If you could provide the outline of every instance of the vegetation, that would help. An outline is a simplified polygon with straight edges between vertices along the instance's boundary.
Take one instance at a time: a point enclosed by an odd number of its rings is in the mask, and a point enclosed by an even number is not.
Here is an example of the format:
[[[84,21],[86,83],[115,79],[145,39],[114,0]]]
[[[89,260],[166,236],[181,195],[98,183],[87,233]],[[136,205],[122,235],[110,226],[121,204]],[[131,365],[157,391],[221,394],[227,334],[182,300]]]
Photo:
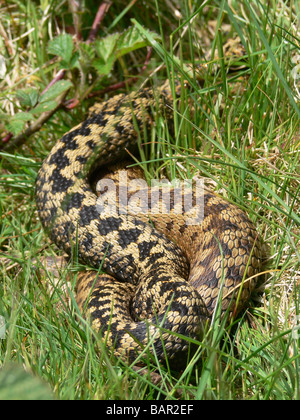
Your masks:
[[[20,396],[17,390],[21,380],[32,391],[31,398],[88,399],[300,399],[300,316],[299,312],[300,264],[299,236],[300,68],[299,3],[295,1],[218,1],[158,0],[102,3],[86,0],[79,7],[73,0],[8,0],[0,4],[0,167],[0,398]],[[89,107],[96,101],[101,101],[115,93],[138,89],[145,81],[158,86],[165,78],[187,80],[189,88],[183,91],[180,105],[174,102],[174,130],[170,130],[162,115],[158,114],[151,133],[141,133],[141,164],[149,178],[162,176],[190,178],[196,175],[204,177],[210,187],[245,209],[257,227],[265,246],[265,272],[248,309],[228,326],[216,318],[206,332],[193,359],[179,371],[150,359],[146,369],[123,364],[108,353],[101,339],[80,316],[74,299],[73,284],[65,283],[71,266],[59,270],[59,277],[44,261],[61,253],[46,237],[37,216],[34,195],[35,178],[41,163],[57,139],[83,119]],[[35,376],[25,377],[20,367]],[[49,385],[38,388],[39,380]]]

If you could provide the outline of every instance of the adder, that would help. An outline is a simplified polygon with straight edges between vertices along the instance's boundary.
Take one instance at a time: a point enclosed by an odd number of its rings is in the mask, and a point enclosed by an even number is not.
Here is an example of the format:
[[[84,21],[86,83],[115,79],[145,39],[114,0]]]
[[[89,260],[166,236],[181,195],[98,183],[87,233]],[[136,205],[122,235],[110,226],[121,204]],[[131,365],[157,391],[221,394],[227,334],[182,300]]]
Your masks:
[[[219,301],[222,312],[237,310],[247,301],[254,287],[261,263],[261,247],[256,229],[248,217],[240,208],[208,190],[203,190],[201,197],[204,213],[202,223],[186,224],[187,213],[174,212],[174,198],[167,213],[145,215],[119,212],[112,214],[98,209],[97,196],[90,183],[90,178],[96,167],[102,169],[120,162],[137,147],[138,134],[150,129],[157,111],[163,112],[167,119],[172,119],[174,96],[167,82],[154,91],[150,88],[127,94],[120,94],[94,106],[86,119],[63,136],[54,146],[40,168],[36,183],[36,200],[40,220],[54,243],[70,255],[76,252],[80,261],[88,266],[100,269],[106,274],[101,274],[96,270],[78,274],[77,301],[80,309],[91,321],[94,328],[102,334],[108,347],[119,357],[127,361],[132,361],[145,349],[156,353],[158,360],[171,359],[188,349],[188,341],[185,337],[198,338],[205,322],[210,319]],[[118,173],[112,170],[104,176],[110,178],[119,186]],[[194,191],[191,196],[194,203],[196,197]],[[132,179],[136,176],[133,171],[129,175]],[[181,94],[179,88],[175,94]]]

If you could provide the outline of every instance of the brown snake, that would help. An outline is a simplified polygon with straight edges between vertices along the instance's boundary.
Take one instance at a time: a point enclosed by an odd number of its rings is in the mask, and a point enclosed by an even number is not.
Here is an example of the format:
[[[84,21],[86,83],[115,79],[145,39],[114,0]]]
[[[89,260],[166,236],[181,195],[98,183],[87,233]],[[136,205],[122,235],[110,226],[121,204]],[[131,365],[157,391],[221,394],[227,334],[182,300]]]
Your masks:
[[[155,351],[159,360],[186,351],[189,342],[182,336],[197,338],[204,322],[211,317],[216,305],[222,284],[221,299],[222,311],[238,309],[247,301],[255,285],[255,276],[259,272],[261,261],[261,250],[255,227],[242,210],[210,191],[203,190],[200,197],[204,212],[202,222],[191,225],[186,223],[187,212],[175,212],[175,194],[171,195],[168,211],[161,213],[141,214],[137,211],[125,214],[119,211],[112,215],[97,208],[97,196],[90,186],[89,178],[95,167],[105,168],[124,159],[127,150],[133,151],[137,144],[137,131],[150,130],[156,110],[163,111],[167,118],[172,118],[173,97],[168,82],[154,92],[149,88],[127,95],[118,95],[92,108],[87,119],[64,135],[55,145],[40,169],[36,184],[36,200],[41,221],[53,241],[70,255],[76,251],[81,262],[104,271],[104,276],[92,270],[78,276],[77,299],[80,308],[91,320],[94,328],[101,332],[108,347],[125,360],[133,361],[140,352],[150,344],[150,352]],[[119,172],[108,172],[104,176],[114,181],[119,196],[120,188]],[[134,169],[128,173],[129,180],[141,176]],[[191,202],[195,204],[197,197],[194,189],[190,194]],[[237,309],[236,298],[242,286]],[[148,198],[151,190],[144,190]],[[129,199],[135,192],[128,191]]]

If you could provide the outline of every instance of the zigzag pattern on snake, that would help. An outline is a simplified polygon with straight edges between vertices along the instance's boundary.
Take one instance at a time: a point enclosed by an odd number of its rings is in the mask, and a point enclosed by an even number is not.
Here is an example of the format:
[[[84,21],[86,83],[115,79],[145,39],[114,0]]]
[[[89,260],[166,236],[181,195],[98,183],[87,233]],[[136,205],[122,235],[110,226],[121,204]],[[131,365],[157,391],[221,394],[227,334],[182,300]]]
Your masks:
[[[197,338],[204,322],[211,317],[217,302],[220,288],[223,283],[222,311],[233,308],[236,302],[233,298],[239,291],[239,285],[244,282],[238,306],[244,305],[255,285],[255,278],[246,280],[259,272],[261,260],[260,243],[254,226],[245,214],[236,206],[209,191],[203,191],[204,219],[200,225],[190,226],[185,223],[186,214],[166,214],[149,218],[134,214],[124,214],[110,215],[99,212],[96,205],[97,197],[89,182],[89,178],[95,167],[103,168],[123,160],[127,150],[132,151],[137,147],[137,131],[149,130],[153,124],[154,114],[157,110],[163,111],[168,119],[172,118],[173,98],[169,84],[166,83],[154,92],[150,89],[143,89],[136,93],[118,95],[92,108],[86,120],[65,134],[55,145],[41,167],[36,182],[36,198],[39,215],[43,225],[56,245],[70,254],[76,250],[80,261],[95,268],[100,268],[107,274],[103,275],[90,271],[78,277],[77,301],[80,308],[91,320],[93,327],[102,333],[108,346],[120,357],[131,362],[150,340],[159,360],[185,352],[189,343],[179,335]],[[115,180],[119,176],[117,172],[111,175]],[[163,331],[157,327],[163,323]]]

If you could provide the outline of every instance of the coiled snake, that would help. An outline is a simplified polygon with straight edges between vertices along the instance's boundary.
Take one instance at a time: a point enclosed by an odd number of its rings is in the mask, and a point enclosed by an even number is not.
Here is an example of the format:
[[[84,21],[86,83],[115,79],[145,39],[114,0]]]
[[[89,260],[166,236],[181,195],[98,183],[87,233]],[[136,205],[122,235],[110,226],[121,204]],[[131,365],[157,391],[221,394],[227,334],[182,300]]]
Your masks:
[[[239,287],[243,282],[238,305],[242,305],[248,298],[255,284],[255,277],[260,267],[260,246],[255,228],[243,211],[211,192],[204,190],[201,197],[204,208],[204,217],[201,224],[187,225],[184,214],[174,213],[174,197],[167,214],[148,216],[119,212],[112,214],[99,210],[96,195],[89,183],[89,178],[95,167],[103,167],[123,160],[127,150],[133,150],[137,145],[138,132],[151,127],[155,110],[163,110],[167,118],[172,118],[173,98],[169,84],[166,83],[154,92],[150,89],[143,89],[136,93],[118,95],[92,108],[86,120],[64,135],[56,144],[42,165],[36,181],[36,199],[39,216],[51,239],[69,254],[76,251],[81,262],[104,271],[104,276],[91,270],[78,277],[77,300],[79,307],[91,320],[93,327],[102,333],[108,347],[125,360],[133,361],[141,350],[151,343],[150,351],[155,351],[159,360],[186,351],[188,343],[183,336],[197,338],[203,323],[212,316],[222,286],[221,311],[233,310],[237,302],[233,297],[239,293]],[[118,173],[105,176],[117,180]],[[196,198],[193,191],[192,202]]]

